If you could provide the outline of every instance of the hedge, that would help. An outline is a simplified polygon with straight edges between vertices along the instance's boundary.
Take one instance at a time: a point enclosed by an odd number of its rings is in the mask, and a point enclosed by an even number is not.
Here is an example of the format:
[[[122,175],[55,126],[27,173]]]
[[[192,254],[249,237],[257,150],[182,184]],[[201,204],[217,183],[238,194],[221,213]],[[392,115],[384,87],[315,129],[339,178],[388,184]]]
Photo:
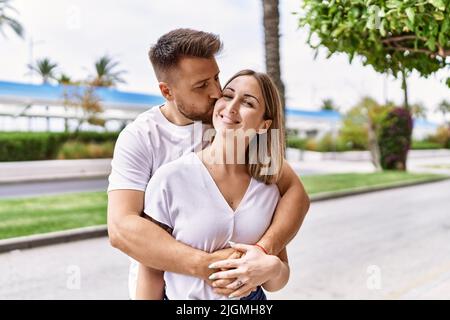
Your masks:
[[[17,161],[44,160],[55,159],[59,151],[64,143],[70,141],[74,141],[86,143],[94,143],[115,142],[118,136],[119,132],[107,132],[105,133],[95,132],[61,133],[55,132],[0,132],[0,161]]]

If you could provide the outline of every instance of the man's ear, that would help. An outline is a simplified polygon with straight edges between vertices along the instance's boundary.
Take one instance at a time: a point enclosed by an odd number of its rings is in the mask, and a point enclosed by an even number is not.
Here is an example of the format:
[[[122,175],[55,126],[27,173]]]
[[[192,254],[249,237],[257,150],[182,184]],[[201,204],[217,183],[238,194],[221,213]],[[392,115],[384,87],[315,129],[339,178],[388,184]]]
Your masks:
[[[258,131],[259,134],[262,134],[267,132],[267,131],[270,127],[272,123],[272,120],[268,119],[270,120],[264,120],[259,130]]]
[[[168,84],[169,83],[163,82],[159,82],[159,85],[160,91],[164,98],[169,101],[173,100],[173,96],[170,88]]]

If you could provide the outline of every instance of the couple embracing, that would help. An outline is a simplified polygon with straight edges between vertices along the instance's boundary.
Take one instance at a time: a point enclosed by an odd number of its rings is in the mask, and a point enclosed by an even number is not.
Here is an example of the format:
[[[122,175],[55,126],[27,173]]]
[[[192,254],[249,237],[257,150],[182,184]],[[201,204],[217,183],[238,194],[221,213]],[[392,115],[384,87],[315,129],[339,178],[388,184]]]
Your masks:
[[[165,104],[148,109],[122,131],[116,143],[108,189],[108,231],[111,244],[131,257],[129,276],[129,293],[131,299],[162,299],[175,300],[198,299],[227,299],[266,300],[265,291],[278,291],[288,283],[290,270],[286,247],[298,231],[309,208],[309,199],[298,177],[284,158],[285,141],[282,108],[277,88],[268,75],[250,70],[242,70],[233,75],[222,88],[219,79],[219,68],[214,56],[223,48],[219,36],[210,33],[188,29],[176,29],[160,37],[148,52]]]

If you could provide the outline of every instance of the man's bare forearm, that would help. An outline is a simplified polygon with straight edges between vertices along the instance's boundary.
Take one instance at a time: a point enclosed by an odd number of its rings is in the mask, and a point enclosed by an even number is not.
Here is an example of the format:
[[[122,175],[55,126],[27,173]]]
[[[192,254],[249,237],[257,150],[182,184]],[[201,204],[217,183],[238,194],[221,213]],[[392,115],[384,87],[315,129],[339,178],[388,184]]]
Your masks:
[[[136,260],[144,265],[154,269],[190,275],[199,276],[199,267],[204,264],[208,254],[200,250],[195,249],[176,240],[164,230],[152,222],[137,215],[130,214],[121,218],[114,223],[109,223],[109,228],[114,234],[114,241],[111,241],[114,246]],[[183,264],[178,262],[183,260]]]
[[[154,223],[140,216],[143,210],[144,202],[144,192],[135,190],[113,190],[108,193],[108,231],[110,242],[113,247],[117,248],[144,265],[154,269],[173,272],[205,278],[209,275],[207,266],[211,262],[212,255],[184,244],[175,240],[170,234]]]
[[[266,249],[269,254],[278,255],[296,235],[302,224],[310,205],[310,200],[300,180],[290,167],[288,166],[285,173],[286,175],[278,185],[282,196],[278,203],[273,219],[270,226],[258,243]]]

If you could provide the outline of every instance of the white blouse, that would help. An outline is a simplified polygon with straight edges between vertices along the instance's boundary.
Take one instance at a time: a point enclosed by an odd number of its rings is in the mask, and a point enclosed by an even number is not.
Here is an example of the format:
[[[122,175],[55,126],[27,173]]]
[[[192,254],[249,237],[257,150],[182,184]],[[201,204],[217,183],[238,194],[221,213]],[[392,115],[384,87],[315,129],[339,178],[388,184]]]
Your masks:
[[[247,244],[255,244],[263,235],[270,224],[272,217],[280,196],[278,188],[275,184],[267,185],[252,178],[244,196],[234,212],[228,204],[207,169],[197,155],[191,152],[174,161],[161,166],[153,176],[148,185],[145,194],[145,205],[144,212],[156,220],[172,228],[174,238],[194,248],[209,252],[229,247],[228,241]],[[171,300],[201,299],[206,300],[229,299],[222,295],[215,294],[210,286],[201,279],[190,276],[169,272],[165,272],[164,276],[166,284],[166,295]]]

